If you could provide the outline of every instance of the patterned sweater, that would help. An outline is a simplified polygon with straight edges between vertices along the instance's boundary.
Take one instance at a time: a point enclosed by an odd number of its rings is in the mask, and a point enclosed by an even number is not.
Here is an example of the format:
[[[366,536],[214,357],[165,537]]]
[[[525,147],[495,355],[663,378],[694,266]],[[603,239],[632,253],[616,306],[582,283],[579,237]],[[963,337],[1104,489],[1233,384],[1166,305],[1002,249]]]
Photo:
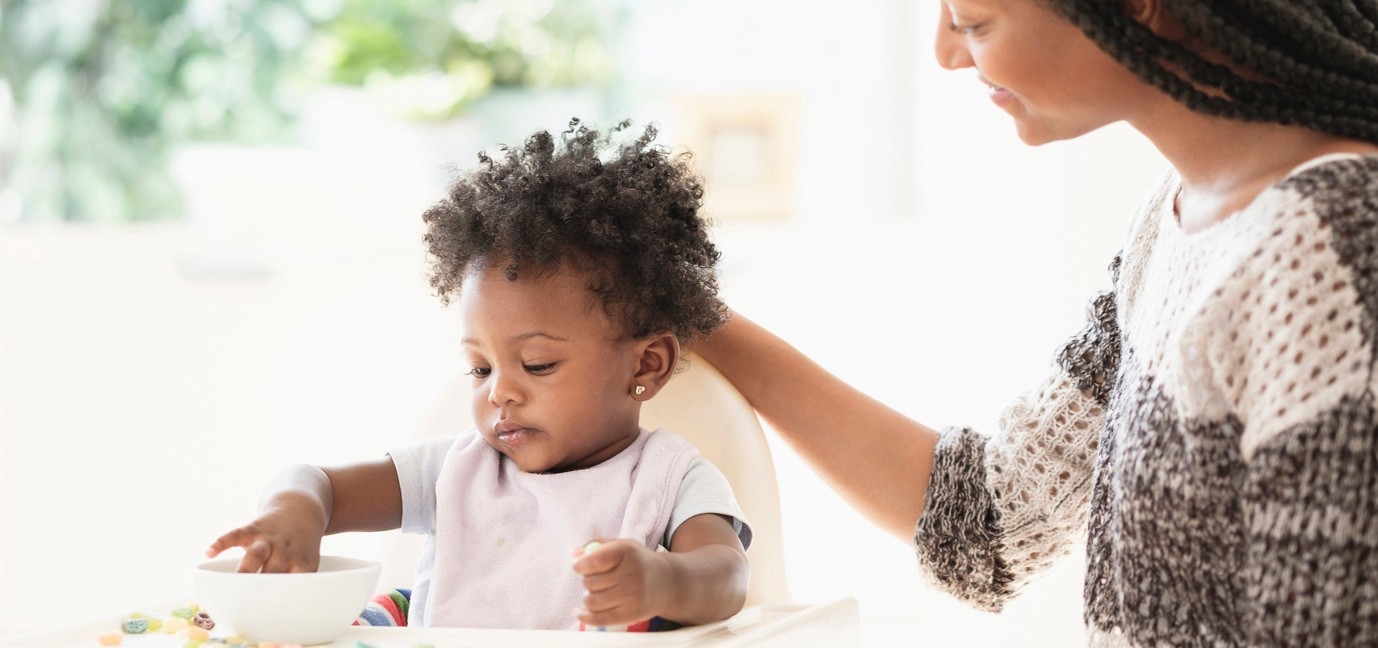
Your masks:
[[[1317,159],[1262,193],[1248,208],[1198,233],[1183,233],[1171,207],[1181,182],[1172,175],[1145,205],[1112,269],[1114,289],[1093,299],[1086,328],[1062,346],[1049,379],[1004,411],[997,436],[988,438],[965,428],[944,430],[915,538],[920,566],[939,586],[983,608],[997,610],[1037,573],[1064,554],[1083,528],[1089,533],[1084,611],[1092,645],[1163,646],[1378,646],[1378,418],[1375,413],[1378,318],[1378,156]]]

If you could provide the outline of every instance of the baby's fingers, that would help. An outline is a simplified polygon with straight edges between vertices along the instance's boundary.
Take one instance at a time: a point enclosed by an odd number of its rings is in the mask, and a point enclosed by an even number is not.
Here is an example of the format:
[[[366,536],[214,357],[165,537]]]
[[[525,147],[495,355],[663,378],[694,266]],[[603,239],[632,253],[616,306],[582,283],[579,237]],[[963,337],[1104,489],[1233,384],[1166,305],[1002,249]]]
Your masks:
[[[214,558],[226,550],[235,547],[244,547],[258,535],[249,529],[249,527],[240,527],[222,535],[209,545],[204,554],[209,558]]]
[[[611,571],[617,568],[626,555],[629,547],[627,543],[620,541],[603,544],[574,561],[573,568],[576,573],[586,576],[593,574],[599,574]]]
[[[206,550],[206,555],[213,558],[229,548],[236,547],[243,547],[245,552],[237,568],[238,573],[257,572],[263,569],[273,553],[272,545],[260,534],[250,527],[246,526],[230,531],[219,538]]]
[[[273,553],[271,544],[262,538],[258,538],[244,546],[245,553],[236,571],[242,573],[256,573],[263,570]]]

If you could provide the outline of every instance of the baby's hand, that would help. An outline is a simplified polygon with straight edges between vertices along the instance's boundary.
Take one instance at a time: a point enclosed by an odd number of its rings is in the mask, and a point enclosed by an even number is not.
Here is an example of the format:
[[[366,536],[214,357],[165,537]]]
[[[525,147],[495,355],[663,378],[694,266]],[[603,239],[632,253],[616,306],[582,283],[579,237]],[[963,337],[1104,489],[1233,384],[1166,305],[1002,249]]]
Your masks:
[[[289,506],[278,506],[265,512],[256,519],[219,537],[206,551],[207,557],[214,557],[227,549],[237,546],[244,548],[245,553],[238,567],[238,572],[260,572],[271,573],[294,572],[315,572],[320,562],[320,548],[324,524],[314,518],[320,516]]]
[[[663,556],[632,540],[621,539],[599,543],[593,548],[580,547],[572,553],[578,557],[573,564],[574,572],[583,575],[585,593],[584,608],[576,611],[577,619],[589,626],[611,626],[632,624],[661,614],[666,606],[666,595],[671,578],[669,561]]]

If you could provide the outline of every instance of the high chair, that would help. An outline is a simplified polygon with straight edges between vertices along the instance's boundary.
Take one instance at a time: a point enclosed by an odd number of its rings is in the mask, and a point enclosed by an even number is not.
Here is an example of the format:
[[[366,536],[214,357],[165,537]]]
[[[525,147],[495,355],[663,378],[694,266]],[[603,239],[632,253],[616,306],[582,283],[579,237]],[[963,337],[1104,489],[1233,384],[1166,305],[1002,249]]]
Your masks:
[[[661,392],[643,405],[641,423],[647,429],[666,428],[694,443],[702,455],[720,469],[728,480],[741,507],[753,528],[753,542],[747,553],[752,568],[745,606],[791,602],[784,570],[779,498],[774,466],[760,422],[751,406],[723,375],[702,358],[691,354],[686,371],[675,375]],[[411,438],[458,434],[471,426],[470,403],[470,378],[465,371],[456,371],[436,393],[419,414],[412,429]],[[381,588],[410,587],[424,540],[423,536],[392,531],[383,536]]]

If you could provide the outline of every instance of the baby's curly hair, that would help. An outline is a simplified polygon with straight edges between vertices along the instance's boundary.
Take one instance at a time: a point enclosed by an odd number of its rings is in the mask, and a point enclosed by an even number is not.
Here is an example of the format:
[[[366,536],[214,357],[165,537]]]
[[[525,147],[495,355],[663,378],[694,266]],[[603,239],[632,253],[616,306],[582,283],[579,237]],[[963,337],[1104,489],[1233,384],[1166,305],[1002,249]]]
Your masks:
[[[718,296],[716,264],[721,255],[708,236],[708,224],[699,217],[703,193],[702,180],[691,170],[689,153],[675,155],[653,142],[658,131],[649,124],[637,139],[614,149],[609,141],[632,123],[624,120],[605,135],[574,120],[558,140],[545,130],[529,136],[521,148],[503,147],[499,159],[479,152],[479,167],[456,177],[445,198],[424,212],[432,285],[444,304],[458,293],[466,273],[490,263],[506,262],[505,275],[512,282],[525,270],[545,271],[567,263],[590,274],[590,289],[601,299],[605,311],[635,339],[670,331],[685,345],[714,331],[726,321],[726,307]],[[611,149],[617,154],[606,159],[601,154]]]

